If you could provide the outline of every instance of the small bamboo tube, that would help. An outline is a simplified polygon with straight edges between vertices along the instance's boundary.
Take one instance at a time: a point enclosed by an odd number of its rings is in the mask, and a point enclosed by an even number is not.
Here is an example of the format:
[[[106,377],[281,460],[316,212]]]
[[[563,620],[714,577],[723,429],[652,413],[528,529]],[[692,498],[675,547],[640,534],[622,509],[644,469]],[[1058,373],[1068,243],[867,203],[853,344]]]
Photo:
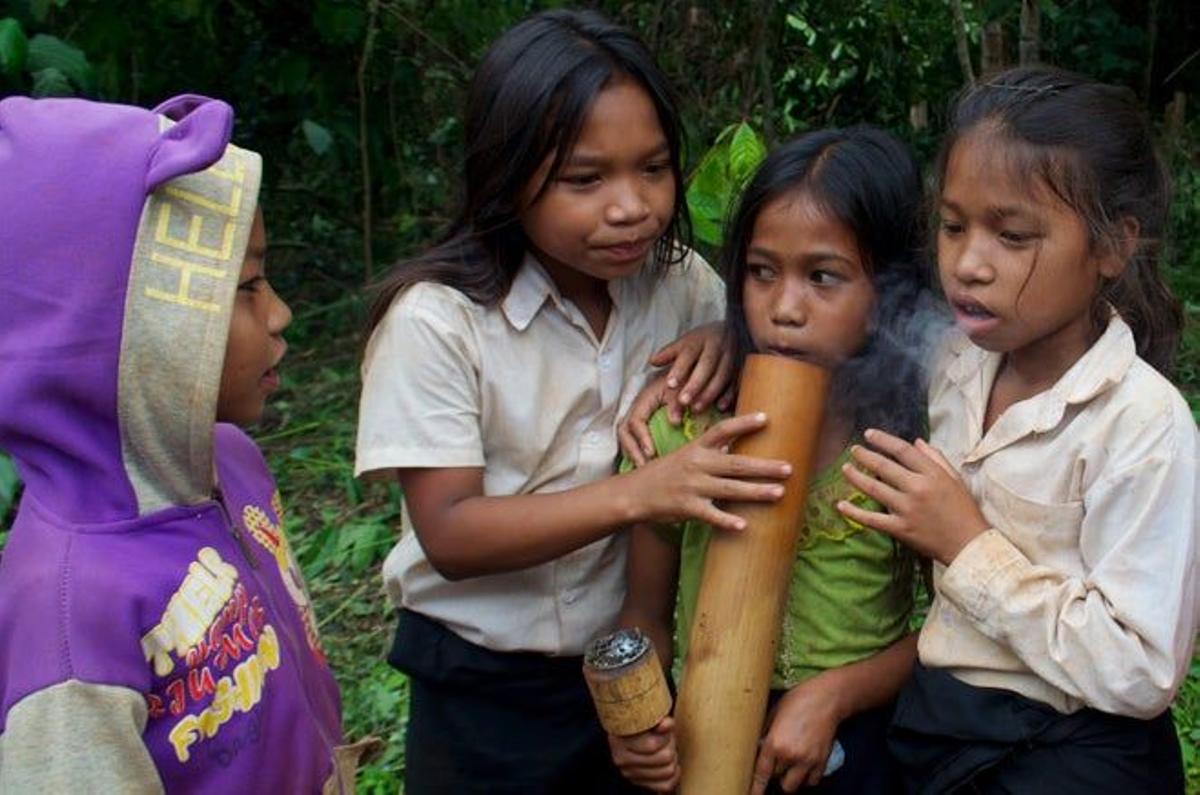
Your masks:
[[[585,654],[583,673],[602,725],[609,734],[625,736],[641,733],[654,727],[670,712],[672,701],[661,664],[650,639],[637,630],[622,630],[592,641]]]
[[[763,721],[786,597],[828,391],[829,373],[816,366],[777,356],[750,355],[743,371],[736,413],[765,411],[769,426],[734,445],[737,453],[789,461],[794,466],[783,497],[774,504],[736,504],[728,507],[748,522],[742,532],[715,531],[709,542],[676,712],[677,737],[682,773],[680,792],[684,795],[730,795],[749,791]]]

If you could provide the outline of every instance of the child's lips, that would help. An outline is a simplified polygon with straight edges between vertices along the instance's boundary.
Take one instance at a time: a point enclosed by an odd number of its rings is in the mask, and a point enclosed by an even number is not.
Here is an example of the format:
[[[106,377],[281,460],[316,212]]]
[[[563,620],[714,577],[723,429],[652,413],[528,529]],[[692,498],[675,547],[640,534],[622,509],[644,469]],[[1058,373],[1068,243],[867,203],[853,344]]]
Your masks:
[[[994,327],[1000,320],[985,306],[977,301],[966,298],[957,298],[950,301],[956,322],[968,335],[981,333]]]
[[[781,346],[768,346],[765,352],[775,355],[793,359],[799,361],[815,364],[821,364],[812,355],[802,350]]]
[[[600,249],[613,260],[620,263],[626,263],[644,258],[655,238],[648,237],[631,241],[601,246]]]
[[[268,392],[272,392],[278,389],[280,385],[280,378],[278,370],[273,367],[264,373],[260,381],[262,385]]]

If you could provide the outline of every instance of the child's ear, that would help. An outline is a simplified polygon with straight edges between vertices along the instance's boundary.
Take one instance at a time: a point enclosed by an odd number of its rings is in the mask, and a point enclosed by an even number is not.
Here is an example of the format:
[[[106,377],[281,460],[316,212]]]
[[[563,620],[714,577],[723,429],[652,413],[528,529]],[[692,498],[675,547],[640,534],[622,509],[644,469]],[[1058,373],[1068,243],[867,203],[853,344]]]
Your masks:
[[[1105,250],[1099,264],[1100,275],[1108,280],[1116,279],[1121,275],[1136,251],[1140,240],[1140,224],[1137,219],[1131,216],[1124,216],[1114,224],[1114,233],[1105,246]]]
[[[148,194],[167,181],[184,174],[202,171],[220,159],[230,139],[233,121],[233,109],[224,102],[194,95],[182,95],[169,100],[156,108],[154,112],[174,120],[175,124],[162,132],[150,158],[145,179],[145,188]]]

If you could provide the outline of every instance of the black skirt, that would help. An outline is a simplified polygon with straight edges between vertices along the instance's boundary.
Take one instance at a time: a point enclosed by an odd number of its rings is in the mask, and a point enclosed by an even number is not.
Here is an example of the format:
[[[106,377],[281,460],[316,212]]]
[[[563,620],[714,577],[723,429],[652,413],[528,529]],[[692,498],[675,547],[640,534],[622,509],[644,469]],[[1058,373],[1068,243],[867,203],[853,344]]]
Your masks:
[[[1065,716],[1045,704],[1005,690],[970,686],[942,670],[917,665],[912,679],[901,692],[889,734],[889,746],[902,771],[909,793],[1007,793],[1063,795],[1074,793],[1134,795],[1175,795],[1184,791],[1184,774],[1179,744],[1169,710],[1148,721],[1085,709]]]
[[[389,662],[409,676],[409,717],[407,726],[405,792],[414,795],[477,793],[619,795],[638,792],[612,765],[609,748],[582,675],[582,661],[580,657],[558,658],[532,653],[493,651],[466,641],[436,621],[413,611],[401,610]]]

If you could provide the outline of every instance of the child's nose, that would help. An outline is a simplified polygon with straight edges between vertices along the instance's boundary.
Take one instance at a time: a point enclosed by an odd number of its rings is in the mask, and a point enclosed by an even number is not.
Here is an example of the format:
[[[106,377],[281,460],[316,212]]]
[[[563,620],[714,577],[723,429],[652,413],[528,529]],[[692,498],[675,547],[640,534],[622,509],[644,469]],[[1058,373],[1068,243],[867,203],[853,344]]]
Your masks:
[[[606,211],[607,221],[612,224],[627,224],[643,221],[650,211],[650,206],[639,185],[634,181],[618,181],[614,186],[614,193]]]
[[[778,325],[797,326],[803,326],[807,319],[807,292],[802,285],[792,285],[784,283],[780,288],[772,305],[772,321]]]
[[[956,254],[954,262],[953,273],[960,282],[967,283],[989,282],[994,279],[995,271],[983,246],[969,239]]]
[[[289,306],[273,289],[269,287],[271,291],[271,305],[268,317],[268,328],[272,334],[280,334],[290,325],[293,315]]]

